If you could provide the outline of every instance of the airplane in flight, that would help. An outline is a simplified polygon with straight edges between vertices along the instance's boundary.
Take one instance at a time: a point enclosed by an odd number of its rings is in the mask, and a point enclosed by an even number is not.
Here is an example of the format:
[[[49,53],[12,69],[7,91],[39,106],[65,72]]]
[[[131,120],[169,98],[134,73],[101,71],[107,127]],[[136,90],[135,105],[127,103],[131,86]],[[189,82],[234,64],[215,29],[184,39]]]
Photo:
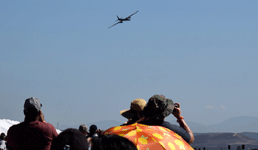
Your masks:
[[[115,21],[120,21],[116,23],[109,27],[108,28],[112,27],[120,23],[123,23],[123,21],[130,21],[131,17],[132,16],[138,12],[137,10],[136,12],[125,18],[120,18],[117,16],[118,19]]]

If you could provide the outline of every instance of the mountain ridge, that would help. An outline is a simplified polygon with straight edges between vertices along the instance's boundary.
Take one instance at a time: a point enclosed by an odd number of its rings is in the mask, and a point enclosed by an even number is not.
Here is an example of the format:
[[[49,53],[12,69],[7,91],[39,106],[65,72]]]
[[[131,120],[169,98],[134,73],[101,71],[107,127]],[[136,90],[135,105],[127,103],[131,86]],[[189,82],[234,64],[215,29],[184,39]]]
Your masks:
[[[258,132],[258,117],[248,116],[241,116],[237,117],[233,117],[226,120],[220,123],[212,125],[204,125],[197,127],[193,127],[192,129],[190,125],[189,125],[192,130],[194,132],[200,132],[198,133],[207,132],[230,132],[234,133],[249,132]]]
[[[246,148],[244,149],[254,148],[258,148],[258,140],[255,139],[247,135],[249,134],[246,133],[208,133],[200,135],[195,136],[195,138],[194,142],[190,145],[194,148],[201,148],[206,147],[207,149],[214,148],[220,148],[227,149],[228,145],[232,146],[231,147],[231,149],[235,149],[240,145],[245,145]],[[253,133],[255,137],[257,138],[258,137],[258,133]]]
[[[233,133],[252,132],[258,132],[258,117],[248,116],[241,116],[237,117],[233,117],[219,123],[211,125],[205,125],[200,123],[192,122],[186,120],[186,121],[188,125],[194,133],[209,133],[222,132]],[[118,126],[124,123],[114,120],[105,120],[103,121],[99,121],[87,123],[84,123],[88,126],[90,126],[91,124],[95,124],[99,127],[97,128],[104,130],[114,126]],[[70,127],[74,128],[78,128],[79,127],[79,123],[78,125],[69,125],[71,126],[65,125],[60,125],[60,129],[64,129]],[[179,124],[175,121],[177,120],[169,120],[170,123],[178,125]]]

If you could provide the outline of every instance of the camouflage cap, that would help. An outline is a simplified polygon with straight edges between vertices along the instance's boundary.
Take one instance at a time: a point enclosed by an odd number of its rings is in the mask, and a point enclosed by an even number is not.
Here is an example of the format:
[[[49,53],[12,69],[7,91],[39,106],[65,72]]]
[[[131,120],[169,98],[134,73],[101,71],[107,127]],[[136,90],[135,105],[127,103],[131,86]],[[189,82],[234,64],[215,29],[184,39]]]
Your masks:
[[[158,119],[162,119],[166,117],[172,113],[174,109],[174,105],[172,100],[170,99],[165,98],[165,96],[161,95],[155,95],[150,98],[143,111],[143,114],[145,117]]]
[[[138,98],[134,100],[131,102],[131,104],[130,109],[126,110],[121,110],[120,113],[122,116],[128,119],[132,119],[136,114],[137,116],[137,113],[143,111],[144,108],[146,104],[146,101],[143,99]]]
[[[79,127],[79,131],[81,131],[88,132],[88,128],[85,124],[81,124]]]
[[[26,98],[24,105],[24,111],[27,112],[31,111],[32,110],[36,110],[37,112],[40,111],[40,110],[42,106],[42,105],[39,100],[38,98],[32,97],[27,99]]]

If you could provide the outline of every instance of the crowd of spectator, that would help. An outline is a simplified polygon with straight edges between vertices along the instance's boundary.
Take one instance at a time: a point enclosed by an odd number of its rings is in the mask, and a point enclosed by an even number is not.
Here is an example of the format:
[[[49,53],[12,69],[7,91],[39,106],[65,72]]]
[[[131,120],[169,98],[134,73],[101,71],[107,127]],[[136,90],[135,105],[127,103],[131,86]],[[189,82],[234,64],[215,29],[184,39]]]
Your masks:
[[[89,150],[87,149],[96,150],[135,150],[140,148],[131,140],[125,137],[113,134],[106,134],[95,125],[91,125],[89,129],[85,124],[81,124],[78,129],[70,128],[67,129],[58,134],[52,124],[45,122],[44,116],[41,110],[42,106],[38,98],[31,97],[25,100],[24,107],[24,114],[25,116],[24,121],[16,125],[11,126],[7,133],[7,137],[3,132],[1,135],[0,140],[0,150]],[[194,136],[191,130],[186,123],[181,115],[180,103],[176,103],[162,95],[153,95],[147,102],[143,99],[138,98],[132,101],[129,109],[121,110],[120,114],[128,120],[123,124],[117,126],[127,126],[135,124],[139,124],[147,126],[159,126],[167,129],[176,134],[187,143],[190,144],[194,141]],[[165,117],[171,114],[173,114],[180,126],[165,121]]]

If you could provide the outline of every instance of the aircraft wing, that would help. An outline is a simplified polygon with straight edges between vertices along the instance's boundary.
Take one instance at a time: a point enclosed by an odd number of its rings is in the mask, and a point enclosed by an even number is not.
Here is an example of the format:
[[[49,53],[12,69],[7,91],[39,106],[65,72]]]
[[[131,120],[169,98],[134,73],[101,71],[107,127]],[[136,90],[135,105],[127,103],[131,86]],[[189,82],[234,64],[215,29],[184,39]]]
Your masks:
[[[129,18],[138,12],[137,10],[136,12],[125,18]]]
[[[122,22],[118,22],[109,27],[107,28],[110,28]]]

